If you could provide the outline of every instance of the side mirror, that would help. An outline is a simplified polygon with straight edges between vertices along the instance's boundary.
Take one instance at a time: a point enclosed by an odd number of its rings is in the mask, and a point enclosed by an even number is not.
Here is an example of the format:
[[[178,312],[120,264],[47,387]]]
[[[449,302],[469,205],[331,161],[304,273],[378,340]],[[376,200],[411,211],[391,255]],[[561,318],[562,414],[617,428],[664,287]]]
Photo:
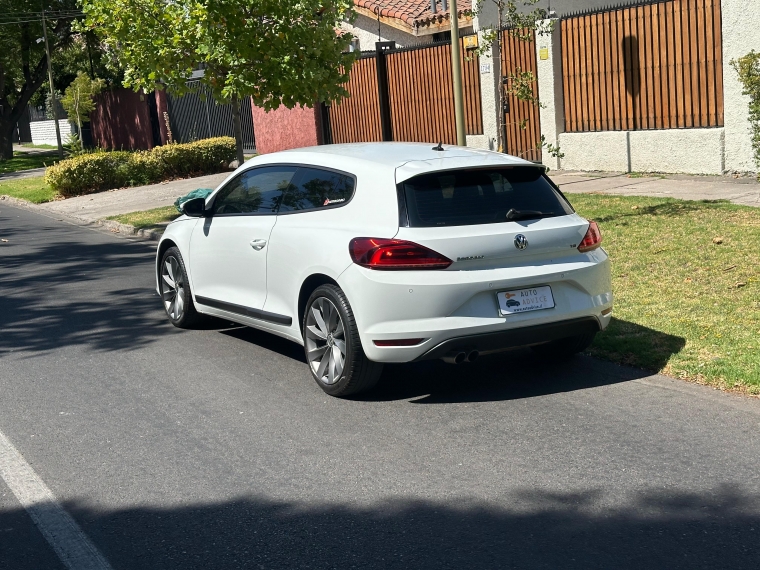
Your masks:
[[[204,216],[205,212],[205,198],[199,197],[184,202],[181,206],[183,213],[191,217],[200,217]]]

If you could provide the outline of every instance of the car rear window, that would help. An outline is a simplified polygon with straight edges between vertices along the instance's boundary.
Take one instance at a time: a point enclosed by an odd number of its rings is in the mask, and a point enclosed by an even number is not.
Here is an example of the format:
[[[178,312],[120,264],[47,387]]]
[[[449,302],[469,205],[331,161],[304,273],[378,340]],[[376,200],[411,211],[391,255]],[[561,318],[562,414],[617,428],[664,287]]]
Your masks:
[[[409,227],[420,227],[472,225],[507,222],[507,212],[541,212],[535,218],[561,216],[573,213],[573,209],[560,193],[552,186],[539,167],[496,167],[492,169],[470,169],[439,171],[414,177],[400,184],[401,189],[407,212]]]

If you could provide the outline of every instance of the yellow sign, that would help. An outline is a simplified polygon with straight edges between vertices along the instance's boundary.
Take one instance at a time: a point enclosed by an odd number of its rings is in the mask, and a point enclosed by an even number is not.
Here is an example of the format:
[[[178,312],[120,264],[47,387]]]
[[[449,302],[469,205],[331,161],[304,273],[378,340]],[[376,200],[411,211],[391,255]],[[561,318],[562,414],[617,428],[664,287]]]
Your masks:
[[[474,49],[478,47],[478,35],[469,35],[463,37],[463,42],[465,49]]]
[[[548,60],[549,56],[549,52],[548,47],[544,46],[541,46],[539,50],[539,56],[540,60]]]

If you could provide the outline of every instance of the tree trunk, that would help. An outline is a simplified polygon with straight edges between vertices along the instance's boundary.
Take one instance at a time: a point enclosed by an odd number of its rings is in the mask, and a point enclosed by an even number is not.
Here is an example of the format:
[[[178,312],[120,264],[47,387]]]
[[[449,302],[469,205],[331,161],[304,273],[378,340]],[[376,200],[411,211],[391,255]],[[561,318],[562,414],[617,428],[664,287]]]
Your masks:
[[[0,160],[8,160],[13,158],[13,151],[12,147],[13,143],[13,135],[15,127],[15,123],[7,123],[4,121],[0,121]]]
[[[245,159],[244,158],[241,121],[240,114],[240,104],[236,94],[232,96],[231,104],[232,108],[233,127],[236,144],[238,166],[242,165]]]

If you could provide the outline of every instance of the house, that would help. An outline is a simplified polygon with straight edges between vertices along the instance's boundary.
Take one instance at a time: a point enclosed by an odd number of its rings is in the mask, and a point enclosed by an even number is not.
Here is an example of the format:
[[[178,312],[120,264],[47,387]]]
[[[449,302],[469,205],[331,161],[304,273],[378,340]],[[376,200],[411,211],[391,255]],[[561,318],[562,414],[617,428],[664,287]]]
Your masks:
[[[398,48],[446,40],[450,40],[451,34],[450,6],[448,0],[354,0],[355,20],[351,22],[344,22],[341,28],[353,34],[355,39],[351,49],[358,51],[374,51],[376,41],[395,41]],[[458,6],[460,34],[467,34],[473,32],[473,18],[469,12],[470,6],[466,1]]]
[[[344,22],[341,27],[354,35],[352,50],[359,51],[373,51],[377,41],[395,41],[398,47],[406,47],[451,39],[450,0],[353,0],[356,17],[353,22]],[[535,5],[523,6],[523,0],[515,0],[519,7],[530,12],[538,7],[554,12],[558,17],[582,11],[598,9],[610,3],[610,0],[540,0]],[[458,4],[460,35],[466,35],[474,32],[477,25],[472,13],[473,1],[461,0]],[[490,16],[494,13],[491,0],[483,0],[483,8]],[[624,6],[636,3],[640,0],[618,0],[615,5]]]

